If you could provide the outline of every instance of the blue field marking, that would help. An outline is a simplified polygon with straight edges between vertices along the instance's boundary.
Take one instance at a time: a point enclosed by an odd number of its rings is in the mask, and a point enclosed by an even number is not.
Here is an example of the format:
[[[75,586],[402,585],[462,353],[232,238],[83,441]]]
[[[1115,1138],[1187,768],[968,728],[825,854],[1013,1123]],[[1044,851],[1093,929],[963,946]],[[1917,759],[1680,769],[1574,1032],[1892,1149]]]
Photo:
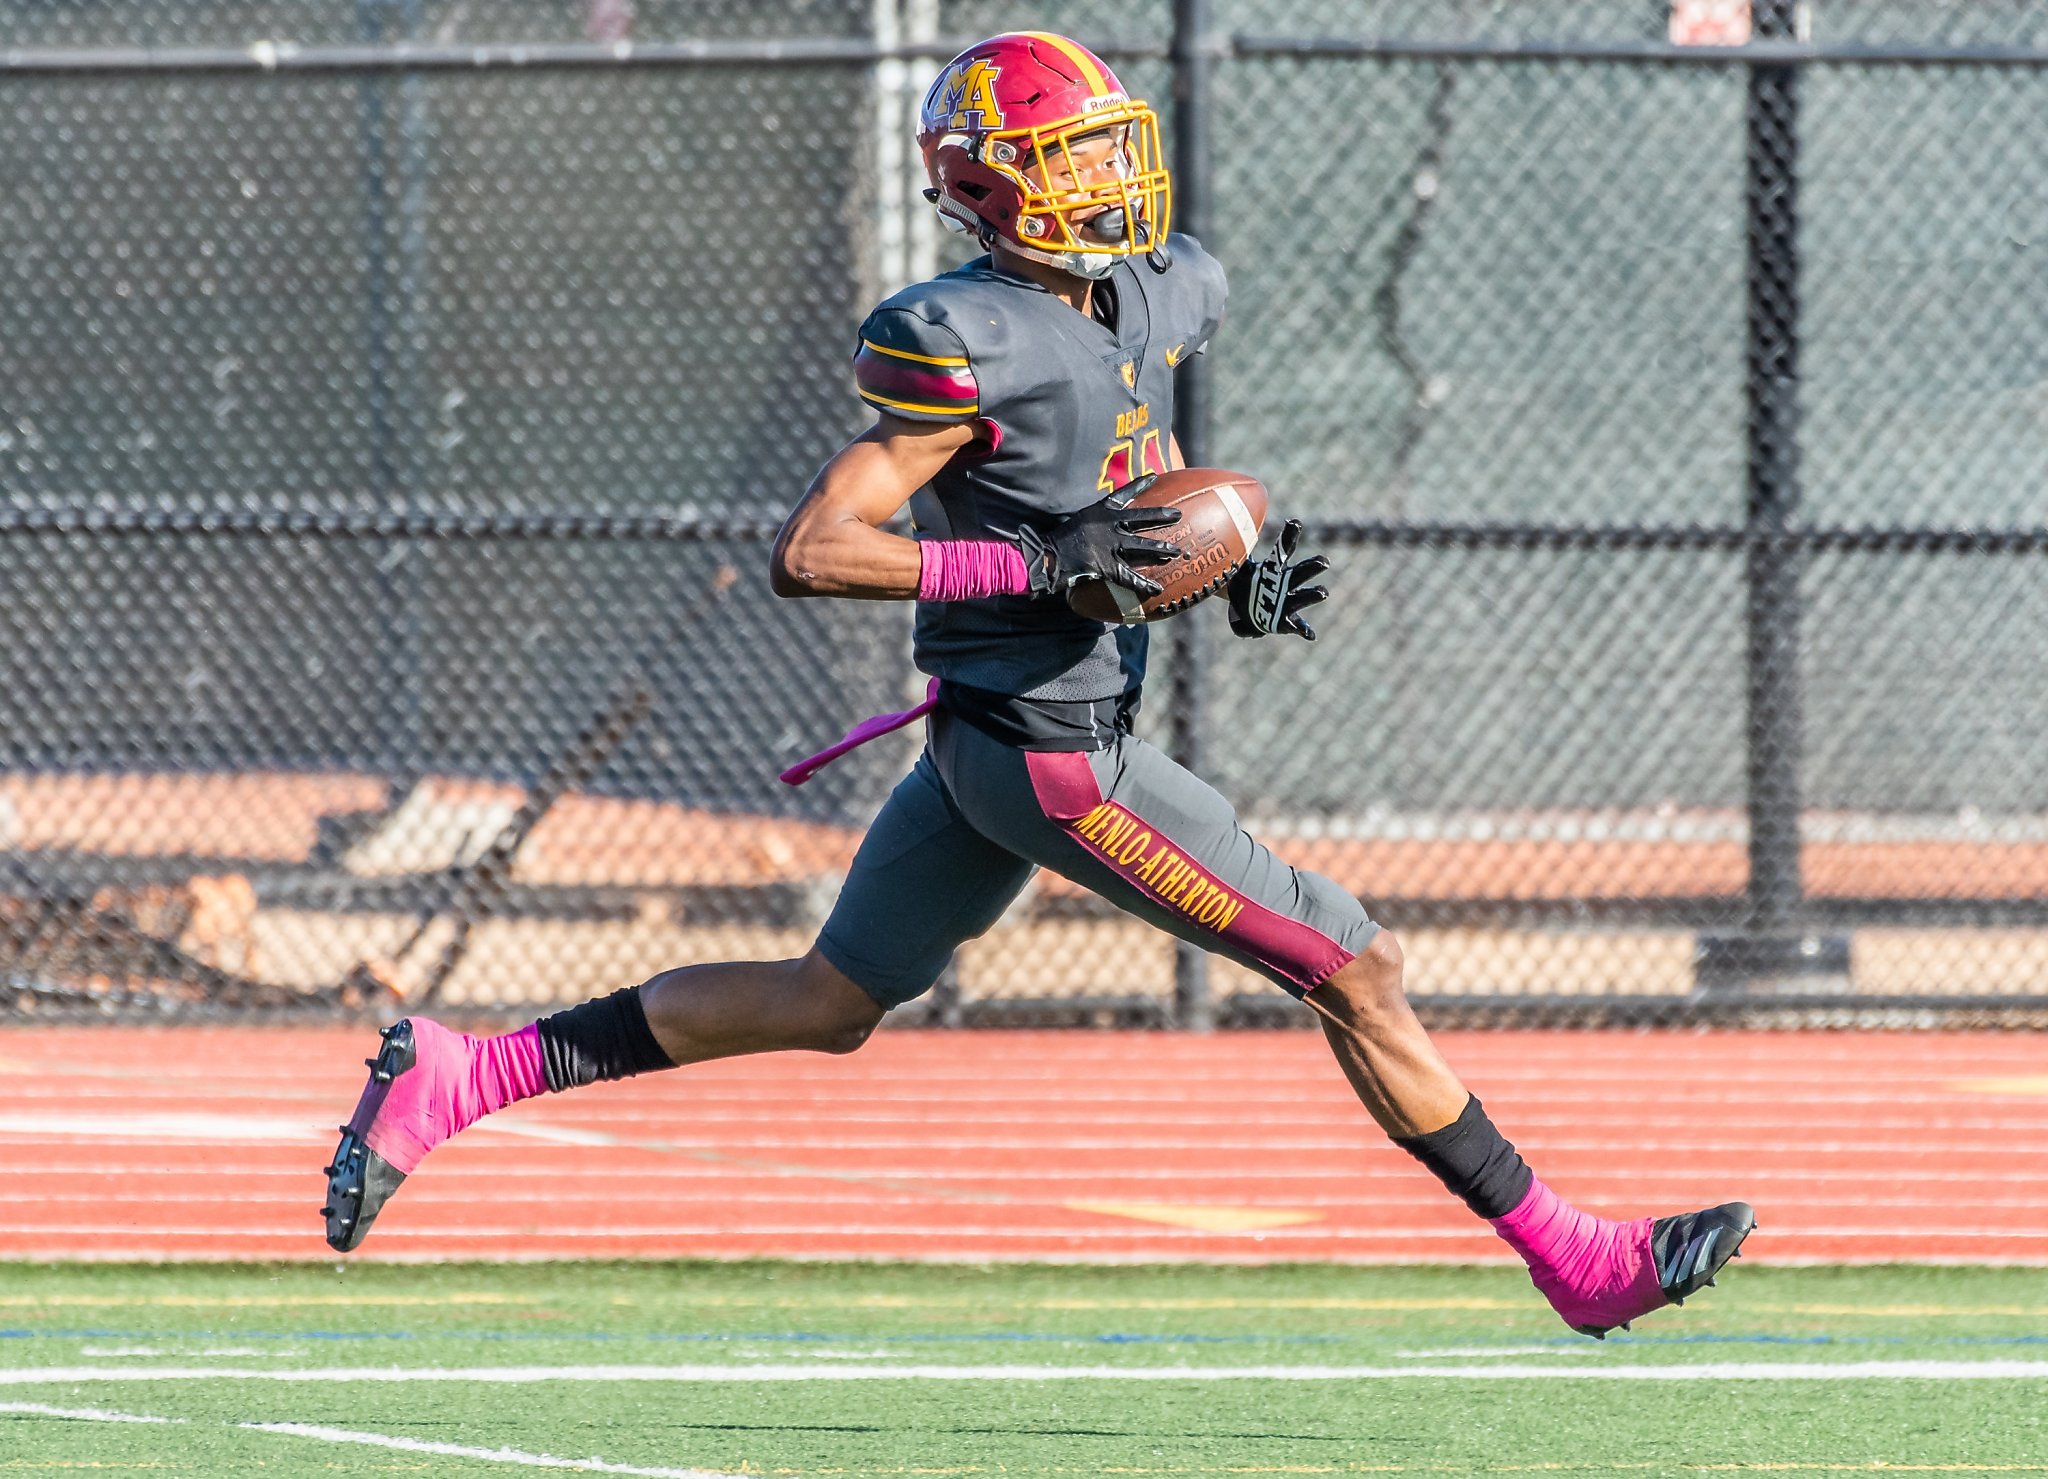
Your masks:
[[[1157,1334],[1126,1332],[1066,1333],[1006,1331],[909,1333],[886,1335],[809,1331],[649,1332],[457,1330],[453,1331],[217,1330],[177,1331],[65,1327],[40,1329],[0,1327],[0,1340],[115,1340],[145,1342],[244,1342],[405,1343],[440,1341],[504,1344],[584,1343],[610,1345],[750,1345],[983,1346],[1054,1345],[1218,1347],[1250,1345],[1325,1346],[1358,1343],[1358,1336],[1322,1334]],[[1626,1347],[1757,1347],[1780,1348],[1849,1347],[1986,1348],[2048,1346],[2048,1334],[1934,1336],[1737,1333],[1696,1333],[1664,1336],[1615,1335],[1607,1344],[1610,1350]],[[1541,1345],[1588,1355],[1584,1341],[1570,1335],[1507,1343],[1503,1355]],[[1462,1346],[1466,1354],[1481,1355],[1483,1345]]]
[[[55,1329],[0,1329],[0,1339],[107,1339],[164,1341],[301,1341],[362,1342],[439,1340],[501,1342],[683,1343],[890,1344],[1004,1344],[1035,1343],[1118,1345],[1226,1345],[1249,1344],[1322,1345],[1348,1342],[1352,1337],[1337,1335],[1167,1335],[1117,1332],[1090,1334],[1027,1332],[921,1333],[878,1335],[819,1332],[655,1332],[449,1331],[424,1333],[409,1331],[182,1331],[63,1328]]]

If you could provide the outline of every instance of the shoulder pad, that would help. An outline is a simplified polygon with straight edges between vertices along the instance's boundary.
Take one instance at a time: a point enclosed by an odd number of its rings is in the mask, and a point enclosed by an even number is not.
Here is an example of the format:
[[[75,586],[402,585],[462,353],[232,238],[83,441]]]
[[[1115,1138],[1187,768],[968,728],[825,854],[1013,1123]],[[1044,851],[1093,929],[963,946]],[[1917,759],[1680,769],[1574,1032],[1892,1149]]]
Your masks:
[[[870,314],[862,326],[854,358],[856,387],[861,398],[876,410],[913,420],[954,421],[976,417],[980,410],[980,389],[967,347],[956,331],[918,311],[916,306],[900,303],[901,294]]]

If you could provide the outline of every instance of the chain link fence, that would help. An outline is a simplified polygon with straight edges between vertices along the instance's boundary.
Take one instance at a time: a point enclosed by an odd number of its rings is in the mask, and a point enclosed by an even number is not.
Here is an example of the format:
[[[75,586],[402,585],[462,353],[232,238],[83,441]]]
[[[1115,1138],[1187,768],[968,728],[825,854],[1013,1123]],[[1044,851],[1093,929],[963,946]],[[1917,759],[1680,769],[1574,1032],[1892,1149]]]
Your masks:
[[[773,773],[866,715],[915,697],[906,608],[773,599],[766,542],[819,463],[863,425],[845,349],[876,298],[962,258],[924,206],[910,123],[936,63],[976,34],[1037,24],[1092,42],[1165,111],[1194,225],[1232,271],[1231,320],[1184,395],[1197,460],[1257,472],[1334,554],[1333,597],[1316,646],[1234,643],[1213,610],[1164,628],[1142,728],[1209,774],[1286,857],[1334,876],[1403,936],[1414,994],[1436,1021],[2048,1022],[2048,516],[2037,486],[2048,463],[2048,3],[1239,0],[994,4],[979,0],[365,0],[353,7],[275,0],[0,0],[0,272],[0,1014],[27,1017],[384,1010],[394,991],[450,1009],[528,1013],[698,960],[801,953],[916,738],[893,736],[791,791]],[[912,1014],[939,1021],[1290,1022],[1299,1010],[1261,980],[1185,952],[1044,874]]]

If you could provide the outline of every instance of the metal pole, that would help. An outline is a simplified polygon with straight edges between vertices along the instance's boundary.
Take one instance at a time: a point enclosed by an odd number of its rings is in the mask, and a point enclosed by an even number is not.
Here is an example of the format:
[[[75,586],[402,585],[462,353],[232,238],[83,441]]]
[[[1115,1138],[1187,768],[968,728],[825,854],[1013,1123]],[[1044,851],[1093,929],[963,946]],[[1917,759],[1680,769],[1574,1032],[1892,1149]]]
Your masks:
[[[394,338],[389,360],[394,379],[397,482],[391,505],[403,514],[416,509],[428,472],[424,461],[427,384],[425,372],[428,160],[427,78],[411,73],[398,83],[397,217]],[[427,634],[424,627],[430,551],[418,542],[406,542],[392,574],[398,633],[396,664],[402,691],[402,720],[407,761],[402,781],[409,786],[429,765],[429,706],[425,665]],[[423,27],[422,0],[392,0],[404,39],[417,38]]]
[[[1747,318],[1747,529],[1754,537],[1746,556],[1749,873],[1747,920],[1749,969],[1733,975],[1769,976],[1795,973],[1798,951],[1788,937],[1798,920],[1802,897],[1800,846],[1801,787],[1800,553],[1784,535],[1795,525],[1799,501],[1799,395],[1800,286],[1798,253],[1799,69],[1786,64],[1758,64],[1749,71],[1747,118],[1748,313]],[[1759,41],[1795,40],[1797,0],[1758,0],[1754,17]]]
[[[386,85],[381,77],[364,76],[358,84],[359,139],[363,163],[365,320],[370,490],[379,507],[397,511],[400,485],[395,376],[393,362],[393,297],[391,284]],[[412,676],[402,656],[407,649],[396,570],[409,558],[409,546],[395,538],[379,555],[373,577],[387,687],[378,706],[377,765],[401,788],[411,785],[419,762],[409,710]],[[357,0],[359,27],[366,47],[385,43],[384,0]]]
[[[1210,135],[1211,71],[1215,51],[1210,0],[1175,0],[1171,46],[1174,225],[1199,238],[1208,236],[1213,168]],[[1169,626],[1171,662],[1169,753],[1182,765],[1194,770],[1200,765],[1206,714],[1207,662],[1204,621],[1185,618]],[[1188,466],[1208,466],[1210,439],[1210,385],[1204,356],[1195,355],[1178,370],[1173,431]],[[1215,1019],[1206,952],[1185,942],[1176,942],[1174,1022],[1183,1029],[1210,1031]]]
[[[398,76],[397,190],[392,188],[387,82],[366,76],[359,85],[360,141],[364,159],[366,332],[368,357],[371,487],[379,503],[402,520],[413,512],[424,469],[420,463],[426,256],[427,130],[423,75],[411,72]],[[377,562],[375,577],[390,679],[384,707],[383,768],[401,793],[415,783],[427,764],[423,617],[424,549],[396,537]],[[396,19],[403,41],[417,36],[421,25],[420,0],[358,0],[359,21],[366,44],[385,41],[387,11]]]

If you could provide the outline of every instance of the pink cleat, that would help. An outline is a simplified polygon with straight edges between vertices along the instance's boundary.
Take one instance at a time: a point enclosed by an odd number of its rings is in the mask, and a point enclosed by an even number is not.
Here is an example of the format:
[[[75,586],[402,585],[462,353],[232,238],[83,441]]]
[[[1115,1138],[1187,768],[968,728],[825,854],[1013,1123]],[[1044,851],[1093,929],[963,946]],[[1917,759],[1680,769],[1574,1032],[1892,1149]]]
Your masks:
[[[1756,1224],[1751,1206],[1738,1202],[1671,1217],[1620,1222],[1594,1217],[1566,1204],[1538,1180],[1516,1210],[1492,1224],[1529,1266],[1533,1283],[1568,1326],[1601,1340],[1614,1328],[1628,1329],[1633,1319],[1667,1305],[1679,1305],[1700,1288],[1710,1286]]]
[[[341,1141],[327,1168],[326,1239],[336,1251],[351,1251],[360,1244],[389,1198],[433,1147],[503,1105],[542,1091],[546,1085],[537,1029],[533,1027],[483,1041],[417,1017],[381,1029],[382,1044],[376,1056],[364,1061],[372,1072],[349,1122],[340,1127]]]

